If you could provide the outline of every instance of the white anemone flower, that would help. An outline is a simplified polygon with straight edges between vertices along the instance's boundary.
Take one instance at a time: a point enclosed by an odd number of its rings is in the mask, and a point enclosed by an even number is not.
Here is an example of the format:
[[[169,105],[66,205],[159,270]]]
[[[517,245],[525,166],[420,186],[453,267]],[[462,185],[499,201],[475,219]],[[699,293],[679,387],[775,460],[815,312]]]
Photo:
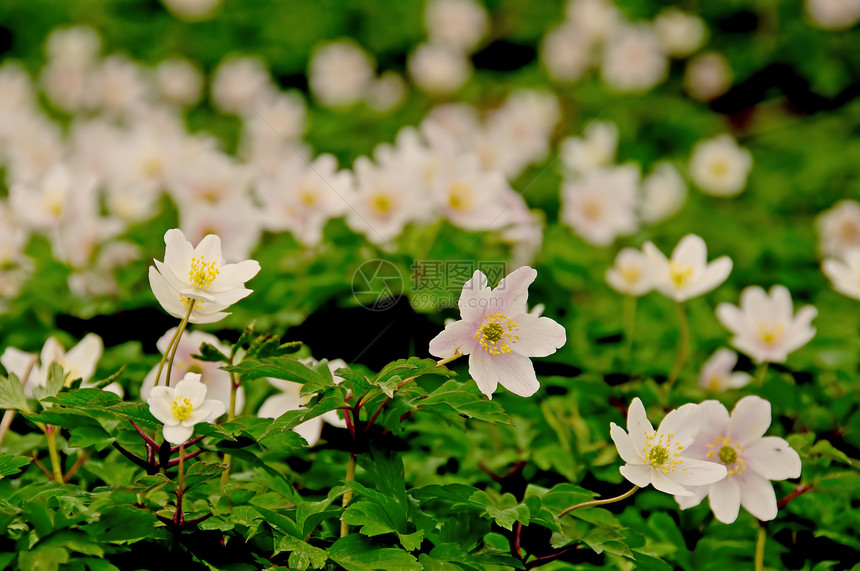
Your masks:
[[[175,387],[158,386],[153,388],[147,401],[153,416],[163,424],[163,436],[165,440],[175,445],[183,444],[193,435],[195,424],[213,421],[226,412],[226,407],[221,401],[213,399],[206,399],[207,387],[200,381],[201,375],[193,373],[186,373],[185,377]]]
[[[699,16],[671,7],[661,11],[654,20],[654,27],[660,41],[666,53],[672,57],[683,58],[692,54],[705,42],[707,35],[707,29],[704,22]]]
[[[626,431],[614,423],[610,423],[610,435],[615,444],[619,454],[626,464],[620,467],[620,472],[628,481],[641,488],[652,484],[657,490],[678,496],[689,496],[693,494],[688,488],[692,486],[708,485],[725,478],[728,472],[725,466],[689,457],[686,449],[692,444],[700,428],[699,406],[694,404],[688,404],[668,413],[655,431],[650,423],[641,400],[637,397],[632,402],[628,410]]]
[[[706,194],[713,196],[726,197],[735,196],[744,190],[753,161],[751,153],[738,145],[734,138],[727,134],[723,134],[714,138],[698,142],[694,147],[689,166],[690,175],[695,184]]]
[[[618,130],[615,124],[609,121],[596,121],[589,124],[585,129],[582,137],[573,137],[562,141],[559,150],[564,167],[576,176],[598,169],[608,167],[614,163],[618,145]]]
[[[661,161],[655,165],[652,171],[645,179],[642,186],[642,196],[640,202],[640,214],[643,221],[647,223],[656,223],[666,219],[677,213],[683,205],[687,197],[687,187],[677,168],[668,161]]]
[[[860,248],[860,203],[853,200],[841,200],[831,208],[821,213],[816,220],[820,237],[819,248],[824,255],[837,256],[844,256],[847,251],[856,248]]]
[[[751,376],[743,372],[732,372],[738,360],[738,354],[726,348],[720,348],[705,363],[700,371],[699,385],[707,390],[719,392],[725,391],[731,388],[739,388],[751,382]]]
[[[250,294],[253,290],[245,289],[244,284],[258,273],[260,267],[257,261],[247,260],[234,264],[226,264],[222,256],[220,237],[211,234],[204,237],[195,248],[179,229],[170,229],[165,234],[165,254],[163,262],[154,259],[155,267],[150,267],[149,280],[155,297],[166,311],[175,317],[184,318],[189,310],[189,304],[193,304],[188,321],[192,323],[212,323],[228,315],[223,310]]]
[[[679,302],[685,301],[711,291],[726,280],[732,269],[732,260],[727,256],[723,256],[709,263],[707,261],[707,248],[703,239],[696,235],[691,234],[686,236],[677,244],[669,260],[651,241],[642,246],[651,266],[655,289],[664,295]]]
[[[526,266],[517,269],[499,282],[498,286],[491,290],[487,284],[487,277],[479,270],[464,285],[458,303],[461,319],[450,324],[429,343],[430,354],[446,359],[458,354],[469,355],[469,372],[481,391],[490,398],[499,384],[518,396],[532,396],[540,386],[529,357],[543,357],[552,354],[566,342],[566,333],[563,327],[551,319],[528,313],[527,305],[528,287],[538,275],[535,269]]]
[[[739,401],[730,415],[725,407],[717,401],[705,401],[699,405],[699,414],[702,420],[701,431],[687,450],[688,455],[728,470],[727,478],[709,485],[694,488],[692,496],[675,496],[682,510],[699,504],[706,494],[709,498],[710,506],[717,520],[727,524],[735,522],[741,506],[761,521],[773,520],[777,514],[777,500],[770,480],[782,480],[799,477],[801,472],[801,460],[797,452],[782,438],[764,435],[771,423],[771,404],[758,396],[747,396]]]
[[[860,300],[860,248],[854,248],[849,250],[843,255],[841,260],[832,258],[825,259],[822,264],[822,269],[825,274],[831,281],[834,289],[838,292],[849,297]]]
[[[637,216],[639,172],[637,167],[628,165],[591,171],[580,179],[565,182],[561,190],[562,204],[560,216],[561,220],[589,243],[598,246],[609,246],[618,236],[633,234],[638,228]]]
[[[634,296],[641,296],[653,289],[650,266],[644,253],[634,248],[624,248],[617,255],[613,266],[606,271],[605,278],[608,284],[616,291],[625,295]]]
[[[774,285],[768,294],[759,286],[749,286],[741,292],[739,307],[728,303],[720,303],[716,309],[716,314],[721,323],[735,335],[731,342],[734,347],[747,354],[757,363],[767,362],[780,363],[787,359],[787,355],[805,345],[815,334],[816,330],[810,323],[817,315],[817,309],[810,305],[803,306],[794,316],[792,300],[789,290],[781,285]]]

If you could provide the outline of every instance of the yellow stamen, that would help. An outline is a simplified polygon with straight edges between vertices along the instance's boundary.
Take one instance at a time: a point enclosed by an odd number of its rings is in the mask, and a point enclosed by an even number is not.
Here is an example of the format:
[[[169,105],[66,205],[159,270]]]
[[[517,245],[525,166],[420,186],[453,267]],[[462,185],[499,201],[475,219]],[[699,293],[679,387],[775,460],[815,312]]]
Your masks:
[[[217,276],[221,272],[215,266],[215,262],[206,263],[203,257],[199,256],[192,259],[191,267],[189,271],[189,283],[193,286],[203,289],[208,289]]]
[[[519,336],[513,333],[519,330],[516,323],[499,311],[489,316],[487,316],[475,334],[474,339],[478,340],[482,348],[492,355],[498,355],[507,353],[511,353],[511,349],[510,344],[514,344],[519,340]]]
[[[190,401],[187,397],[181,396],[176,396],[173,401],[171,408],[172,413],[177,420],[184,421],[188,419],[194,410]]]
[[[687,285],[691,279],[694,272],[693,268],[688,266],[683,266],[673,261],[670,263],[669,270],[670,280],[677,289],[681,289]]]

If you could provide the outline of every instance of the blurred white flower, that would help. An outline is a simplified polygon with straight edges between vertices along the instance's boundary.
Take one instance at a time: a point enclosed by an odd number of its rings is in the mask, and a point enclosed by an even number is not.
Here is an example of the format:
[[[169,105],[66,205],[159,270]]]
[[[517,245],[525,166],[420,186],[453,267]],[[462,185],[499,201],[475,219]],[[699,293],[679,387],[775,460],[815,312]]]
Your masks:
[[[215,16],[220,8],[222,0],[162,0],[167,10],[178,19],[191,22],[209,19]]]
[[[566,330],[554,320],[529,313],[527,308],[528,288],[537,276],[536,270],[526,266],[513,271],[492,290],[488,287],[486,276],[480,271],[475,271],[472,277],[464,284],[458,303],[461,319],[449,325],[430,342],[429,351],[435,356],[446,359],[458,354],[469,356],[469,372],[481,391],[491,399],[499,383],[516,395],[526,397],[535,393],[539,386],[530,357],[544,357],[553,353],[566,342]]]
[[[208,323],[218,321],[227,315],[223,310],[253,292],[243,285],[259,272],[259,263],[253,260],[247,260],[234,264],[225,264],[221,251],[220,238],[216,235],[207,235],[195,248],[178,228],[166,231],[164,239],[166,245],[164,261],[154,260],[155,266],[149,269],[149,279],[154,295],[165,310],[172,315],[181,319],[188,313],[189,303],[194,303],[189,319],[190,323]]]
[[[829,256],[841,257],[851,250],[860,247],[860,203],[853,200],[841,200],[832,207],[818,216],[817,225],[820,237],[819,242],[819,248],[822,254]]]
[[[472,73],[472,65],[465,55],[445,45],[432,43],[425,43],[418,46],[408,57],[407,66],[411,78],[418,88],[427,93],[438,96],[452,93],[459,89],[468,79]]]
[[[640,214],[644,222],[651,224],[662,221],[676,214],[682,208],[687,196],[687,186],[677,168],[668,161],[660,161],[654,167],[651,173],[644,179],[642,187],[642,195],[640,203]]]
[[[231,382],[230,373],[220,368],[224,363],[197,360],[192,356],[200,353],[200,348],[203,343],[209,343],[227,356],[232,348],[211,334],[198,331],[185,331],[179,340],[170,377],[165,384],[163,377],[159,385],[174,387],[183,379],[186,373],[200,374],[200,381],[207,387],[207,396],[222,403],[226,410],[229,406],[231,391]],[[154,366],[146,376],[140,388],[141,400],[147,401],[155,383],[158,366]],[[157,342],[157,347],[160,353],[164,354],[177,329],[176,326],[167,331]],[[236,394],[236,412],[242,411],[244,404],[244,390],[240,385]]]
[[[726,348],[720,348],[703,364],[698,383],[703,388],[715,392],[723,392],[731,388],[739,388],[751,382],[751,376],[743,372],[732,372],[738,360],[738,354]]]
[[[170,194],[179,207],[181,215],[185,215],[202,205],[214,205],[226,200],[246,198],[255,172],[248,166],[240,163],[230,156],[218,150],[203,148],[184,154],[181,167],[168,180]]]
[[[140,66],[127,58],[119,55],[112,55],[106,59],[94,70],[90,85],[95,97],[95,105],[108,113],[125,114],[143,106],[148,95],[147,88]]]
[[[682,238],[672,253],[670,260],[652,243],[648,241],[642,248],[649,260],[655,287],[660,293],[676,301],[681,302],[711,291],[726,280],[732,269],[732,261],[727,255],[707,263],[707,248],[703,239],[697,235],[689,234]]]
[[[56,28],[48,35],[46,42],[46,53],[49,60],[77,66],[92,64],[97,59],[101,46],[101,39],[97,32],[88,26],[82,25],[68,27]]]
[[[614,422],[610,424],[610,435],[616,446],[619,456],[627,463],[620,467],[621,474],[634,485],[643,488],[651,484],[659,491],[679,496],[691,496],[690,487],[711,484],[725,478],[728,472],[724,466],[690,457],[686,449],[691,445],[700,429],[699,406],[694,404],[687,404],[668,413],[655,431],[648,419],[642,401],[637,397],[631,402],[628,411],[626,432]]]
[[[571,174],[579,175],[612,165],[615,159],[618,143],[618,130],[614,123],[607,121],[594,121],[585,128],[582,137],[571,137],[564,140],[560,143],[560,157],[564,166]]]
[[[19,182],[34,185],[44,178],[47,172],[63,160],[66,152],[60,130],[57,125],[40,114],[34,113],[23,113],[13,117],[6,138],[6,179],[9,185]]]
[[[608,284],[617,292],[625,295],[636,296],[644,295],[653,289],[651,277],[651,270],[646,257],[643,252],[634,248],[623,248],[617,255],[613,266],[606,271],[605,278]]]
[[[860,300],[860,247],[847,250],[843,255],[841,259],[829,258],[824,260],[822,264],[822,269],[826,276],[830,279],[834,289],[838,292],[849,297]],[[0,256],[0,266],[2,266],[2,256]]]
[[[56,229],[69,216],[75,204],[85,203],[89,200],[94,200],[96,180],[92,173],[73,172],[66,164],[58,163],[45,173],[37,186],[21,183],[11,184],[9,202],[16,216],[29,227],[43,230]]]
[[[362,100],[374,79],[374,63],[369,54],[360,46],[350,39],[341,39],[336,41],[319,45],[315,47],[309,63],[308,77],[310,89],[315,99],[327,107],[348,107]]]
[[[557,81],[572,82],[581,78],[592,64],[592,47],[589,38],[576,26],[565,23],[550,30],[544,37],[541,44],[540,53],[541,62],[551,78]]]
[[[747,182],[747,177],[752,166],[752,154],[746,149],[738,146],[734,138],[727,134],[723,134],[713,138],[696,143],[691,156],[689,168],[690,175],[694,183],[705,193],[712,196],[728,197],[737,195],[744,190]]]
[[[273,87],[270,75],[264,63],[255,57],[232,57],[222,61],[214,73],[211,86],[211,97],[214,107],[223,113],[242,114],[250,110],[255,102],[271,94]]]
[[[201,99],[203,87],[203,75],[197,66],[189,60],[181,58],[172,58],[160,62],[155,69],[155,78],[158,92],[163,99],[171,103],[186,107],[194,106]]]
[[[31,78],[27,71],[17,62],[7,59],[0,67],[0,151],[2,147],[2,141],[5,136],[4,130],[7,124],[7,114],[30,113],[36,102]]]
[[[702,46],[707,36],[707,29],[703,20],[697,15],[685,12],[673,7],[662,10],[654,20],[655,31],[665,51],[670,57],[683,58],[689,56]]]
[[[850,28],[860,21],[860,0],[805,0],[804,4],[805,12],[812,24],[816,27],[827,30],[842,30]]]
[[[668,60],[652,28],[646,24],[628,24],[617,28],[607,42],[601,67],[601,76],[606,84],[612,89],[619,92],[640,92],[647,91],[664,81],[668,73]]]
[[[513,192],[504,176],[498,172],[484,170],[479,167],[477,159],[474,155],[465,155],[446,164],[444,169],[440,169],[431,185],[431,189],[439,210],[445,218],[461,228],[478,231],[486,230],[501,215],[506,205],[505,198]]]
[[[395,109],[403,103],[407,93],[407,85],[403,78],[398,74],[388,70],[373,82],[368,91],[366,101],[369,107],[377,111],[386,112]]]
[[[175,445],[182,445],[193,435],[195,424],[212,422],[227,411],[222,401],[207,398],[207,388],[200,380],[200,374],[186,373],[185,377],[177,383],[175,387],[159,386],[153,388],[147,401],[152,415],[164,425],[162,433],[165,440]]]
[[[620,22],[620,15],[612,0],[568,0],[566,8],[566,20],[573,25],[585,35],[591,43],[603,42]]]
[[[810,305],[803,306],[795,316],[790,292],[784,286],[774,285],[768,294],[759,286],[749,286],[741,292],[739,307],[725,302],[716,307],[716,314],[720,322],[735,335],[730,342],[734,347],[748,355],[757,363],[767,362],[776,363],[784,362],[789,354],[803,346],[811,340],[816,331],[810,324],[817,314],[817,309]]]
[[[250,195],[240,195],[210,205],[206,203],[181,211],[180,216],[180,228],[190,240],[198,241],[211,234],[223,237],[223,254],[228,259],[243,259],[249,257],[259,242],[262,233],[263,213],[252,201]]]
[[[489,18],[486,10],[480,3],[473,0],[429,0],[425,12],[425,22],[431,42],[443,44],[453,49],[466,53],[471,53],[489,28]]]
[[[714,52],[707,52],[696,56],[687,62],[684,75],[684,88],[691,97],[700,101],[711,101],[723,95],[730,89],[733,79],[733,72],[727,59],[721,54]]]
[[[560,219],[578,235],[590,243],[599,246],[609,246],[618,236],[633,234],[638,228],[636,213],[638,202],[639,171],[637,166],[627,165],[591,171],[578,180],[564,182],[561,189],[561,206]]]
[[[694,495],[679,495],[675,497],[682,510],[699,504],[706,494],[709,498],[710,506],[717,520],[729,524],[735,522],[741,506],[761,521],[773,520],[777,514],[777,501],[770,480],[782,480],[799,477],[801,472],[801,458],[783,438],[763,436],[771,422],[771,404],[760,397],[750,395],[740,399],[730,415],[722,404],[713,400],[705,401],[699,405],[702,427],[695,440],[687,449],[688,456],[728,469],[727,478],[705,486],[691,489]]]

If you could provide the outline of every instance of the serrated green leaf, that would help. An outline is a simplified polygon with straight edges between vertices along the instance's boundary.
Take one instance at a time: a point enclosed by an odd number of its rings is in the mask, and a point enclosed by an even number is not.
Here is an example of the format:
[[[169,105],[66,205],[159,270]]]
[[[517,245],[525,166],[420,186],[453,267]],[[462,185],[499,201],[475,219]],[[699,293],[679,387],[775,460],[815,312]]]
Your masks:
[[[315,392],[331,385],[320,374],[293,358],[278,356],[247,360],[237,365],[223,367],[225,370],[239,374],[242,379],[246,381],[269,377],[301,383],[310,388]]]
[[[0,408],[18,410],[24,411],[29,410],[23,388],[20,381],[14,373],[10,373],[8,377],[0,376]]]
[[[470,503],[478,505],[484,508],[485,512],[500,526],[511,531],[515,522],[519,522],[526,526],[529,523],[530,517],[530,512],[528,507],[524,504],[518,502],[513,494],[507,493],[497,498],[492,497],[485,492],[480,490],[472,494],[469,499]]]
[[[32,458],[4,454],[0,454],[0,478],[19,473],[23,467],[29,464],[32,460]]]
[[[199,353],[191,355],[192,358],[204,362],[221,362],[228,363],[229,359],[220,349],[209,343],[203,342],[199,348]]]
[[[327,551],[328,557],[349,571],[371,571],[376,570],[387,571],[396,569],[404,571],[421,570],[422,567],[416,558],[405,551],[398,548],[376,546],[365,536],[358,534],[351,534],[336,541]]]
[[[282,551],[291,552],[288,560],[290,568],[295,569],[318,569],[323,567],[328,558],[326,552],[322,549],[312,546],[298,538],[287,535],[282,537],[278,544],[277,551]]]

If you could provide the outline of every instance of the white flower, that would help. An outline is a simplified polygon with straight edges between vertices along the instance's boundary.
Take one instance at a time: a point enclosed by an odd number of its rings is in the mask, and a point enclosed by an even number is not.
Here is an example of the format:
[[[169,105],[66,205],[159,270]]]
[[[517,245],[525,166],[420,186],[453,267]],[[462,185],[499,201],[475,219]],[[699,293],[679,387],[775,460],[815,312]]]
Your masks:
[[[820,214],[817,220],[817,224],[820,236],[819,248],[822,254],[832,256],[844,256],[848,251],[860,247],[860,203],[853,200],[841,200],[835,206]]]
[[[822,270],[831,281],[835,290],[849,297],[860,300],[860,247],[848,250],[843,256],[841,260],[830,258],[824,260],[822,264]]]
[[[707,29],[702,19],[696,15],[681,11],[676,8],[668,8],[661,11],[655,19],[654,24],[656,32],[664,49],[669,56],[680,58],[687,57],[693,53],[704,43],[707,33]]]
[[[461,87],[471,75],[472,71],[471,63],[464,54],[451,48],[446,45],[433,43],[424,43],[417,47],[409,56],[407,66],[410,76],[418,88],[432,95],[446,95],[452,93]]]
[[[550,30],[544,37],[541,44],[540,53],[541,61],[551,78],[560,81],[571,82],[580,79],[592,64],[591,44],[589,38],[575,25],[565,23]]]
[[[711,139],[698,142],[694,147],[689,166],[690,175],[695,184],[706,194],[724,197],[737,195],[745,188],[749,172],[752,166],[752,155],[748,150],[738,146],[735,140],[728,134],[724,134]]]
[[[653,171],[645,179],[642,186],[642,197],[640,203],[640,215],[645,223],[656,223],[666,219],[678,212],[685,202],[687,195],[687,187],[677,168],[667,161],[661,161],[655,165]]]
[[[608,41],[601,68],[601,77],[610,88],[619,92],[641,92],[649,90],[664,80],[668,73],[668,60],[653,30],[646,24],[620,26]]]
[[[723,256],[709,263],[707,261],[707,246],[701,237],[691,234],[684,237],[675,248],[670,260],[649,241],[642,247],[651,265],[655,288],[662,294],[679,302],[704,294],[714,289],[726,280],[732,269],[732,260],[727,256]]]
[[[112,113],[128,113],[143,106],[147,92],[147,87],[143,79],[140,66],[124,56],[113,55],[103,61],[93,74],[91,88],[96,97],[95,103],[105,111]]]
[[[528,287],[538,275],[531,267],[521,267],[502,279],[492,291],[487,285],[487,277],[478,270],[464,285],[458,303],[461,319],[449,325],[430,342],[429,352],[437,357],[450,358],[456,354],[469,355],[469,372],[481,391],[490,398],[499,383],[513,393],[522,396],[530,396],[538,390],[539,386],[530,358],[548,356],[565,344],[566,336],[564,328],[551,319],[529,314],[527,308]]]
[[[592,43],[604,40],[617,25],[620,19],[618,11],[612,0],[569,0],[566,7],[566,20],[576,26]]]
[[[812,339],[816,331],[810,322],[817,316],[817,309],[810,305],[802,307],[795,317],[790,292],[783,286],[777,285],[772,287],[768,295],[760,286],[749,286],[741,292],[739,307],[726,303],[719,304],[716,309],[716,314],[721,323],[735,335],[731,342],[733,346],[745,353],[758,363],[765,362],[780,363],[786,361],[788,353],[795,351]]]
[[[709,391],[722,392],[732,388],[739,388],[751,382],[751,376],[743,372],[732,372],[738,360],[737,353],[725,348],[721,348],[714,353],[705,363],[702,368],[699,379],[699,385]]]
[[[75,26],[54,29],[49,35],[46,41],[46,52],[50,60],[61,61],[70,65],[87,65],[94,62],[98,55],[101,45],[101,37],[89,26],[79,25]]]
[[[198,331],[186,331],[180,338],[176,351],[170,378],[164,383],[165,370],[160,385],[175,387],[184,377],[186,373],[200,374],[200,382],[207,387],[207,396],[222,403],[225,408],[229,407],[232,380],[229,373],[221,368],[224,363],[198,360],[191,357],[200,353],[200,348],[203,343],[208,343],[229,356],[230,346],[221,342],[218,338],[211,334]],[[142,400],[148,400],[155,383],[158,366],[156,365],[149,372],[141,385],[140,394]],[[167,331],[157,342],[157,349],[164,354],[177,329],[175,326]],[[240,385],[236,394],[236,412],[242,411],[244,404],[244,390]]]
[[[758,396],[746,396],[738,402],[730,416],[726,408],[717,401],[706,401],[700,404],[701,430],[693,443],[688,448],[687,453],[690,457],[704,460],[728,470],[728,476],[723,480],[691,490],[694,495],[675,497],[682,509],[698,505],[706,494],[716,519],[727,524],[735,521],[741,505],[760,521],[773,520],[777,514],[777,501],[770,480],[781,480],[800,477],[802,460],[783,438],[763,436],[771,422],[771,404]]]
[[[90,173],[76,173],[61,162],[49,169],[36,187],[22,183],[12,184],[10,190],[10,205],[15,213],[24,223],[33,228],[44,229],[55,229],[70,216],[76,202],[86,202],[90,199],[95,199],[96,178]]]
[[[155,69],[155,77],[159,93],[167,101],[183,106],[192,106],[200,100],[203,87],[203,77],[201,72],[195,64],[185,59],[173,58],[161,62]]]
[[[300,395],[303,384],[284,380],[268,378],[269,383],[281,392],[266,399],[261,406],[257,414],[262,418],[277,418],[289,411],[301,409],[314,395]],[[308,420],[296,426],[293,430],[305,439],[309,446],[313,446],[319,441],[323,427],[323,422],[339,428],[346,428],[346,421],[339,415],[337,410],[332,410]],[[336,385],[344,382],[342,378],[334,374],[335,370],[347,367],[345,361],[337,358],[326,363],[333,376],[333,381]],[[317,366],[318,362],[311,358],[299,360],[305,365],[311,367]]]
[[[326,43],[315,47],[309,63],[308,77],[310,89],[314,97],[323,105],[329,107],[347,107],[356,103],[364,97],[374,78],[374,62],[364,49],[350,39],[341,39],[334,42]]]
[[[589,172],[579,180],[564,182],[561,191],[562,202],[560,219],[589,243],[599,246],[608,246],[619,236],[632,234],[638,229],[637,212],[639,172],[636,166],[621,166]]]
[[[227,315],[223,310],[253,292],[244,287],[244,283],[256,275],[260,268],[259,263],[253,260],[247,260],[234,264],[225,264],[221,251],[220,237],[209,234],[194,248],[179,229],[170,229],[165,234],[165,254],[163,262],[154,259],[155,267],[150,267],[149,280],[155,296],[164,309],[175,317],[184,318],[188,311],[188,303],[194,303],[189,319],[190,323],[211,323],[221,319]]]
[[[391,71],[387,71],[374,81],[367,92],[366,102],[370,108],[380,112],[385,112],[393,110],[402,104],[407,94],[407,85],[403,78],[395,72]]]
[[[214,17],[220,7],[222,0],[162,0],[166,8],[176,17],[181,20],[194,22],[208,19]]]
[[[476,156],[466,155],[447,163],[444,168],[439,169],[431,188],[439,208],[446,218],[456,225],[469,230],[483,231],[495,223],[505,209],[507,198],[513,192],[504,176],[500,172],[483,170],[479,167]]]
[[[456,50],[464,52],[471,52],[486,32],[489,26],[489,20],[486,9],[479,3],[473,0],[430,0],[427,4],[425,15],[425,22],[431,41],[442,43]]]
[[[211,422],[226,412],[226,406],[220,401],[206,398],[207,386],[200,382],[201,375],[193,373],[187,373],[183,379],[175,387],[159,386],[153,388],[147,401],[152,415],[163,424],[163,436],[166,441],[177,446],[184,443],[193,435],[194,427],[197,423]]]
[[[860,19],[860,1],[856,0],[805,0],[804,5],[806,14],[813,25],[819,28],[827,30],[843,30],[854,26]]]
[[[560,154],[563,165],[574,175],[581,175],[594,170],[609,167],[614,161],[618,144],[618,130],[614,123],[607,121],[596,121],[589,124],[585,129],[582,137],[574,137],[566,139],[560,144]]]
[[[608,269],[605,276],[607,283],[616,291],[625,295],[640,296],[650,291],[653,287],[651,277],[651,270],[646,257],[642,251],[632,248],[624,248],[617,255],[614,266]]]
[[[241,57],[224,60],[220,63],[212,78],[211,93],[212,102],[215,108],[224,113],[241,114],[247,112],[257,100],[270,94],[274,88],[268,71],[265,65],[261,60],[251,57]]]
[[[621,474],[638,487],[646,487],[651,483],[657,490],[680,496],[693,495],[688,487],[711,484],[725,478],[727,474],[725,466],[691,458],[686,450],[693,442],[700,428],[699,406],[688,404],[668,413],[655,431],[648,419],[642,401],[637,397],[631,403],[628,411],[626,432],[614,423],[610,423],[610,435],[615,444],[619,454],[626,464],[620,467]]]
[[[684,75],[684,89],[695,99],[701,101],[711,101],[726,93],[732,85],[733,73],[728,60],[721,54],[714,52],[706,52],[690,60],[687,64]]]

